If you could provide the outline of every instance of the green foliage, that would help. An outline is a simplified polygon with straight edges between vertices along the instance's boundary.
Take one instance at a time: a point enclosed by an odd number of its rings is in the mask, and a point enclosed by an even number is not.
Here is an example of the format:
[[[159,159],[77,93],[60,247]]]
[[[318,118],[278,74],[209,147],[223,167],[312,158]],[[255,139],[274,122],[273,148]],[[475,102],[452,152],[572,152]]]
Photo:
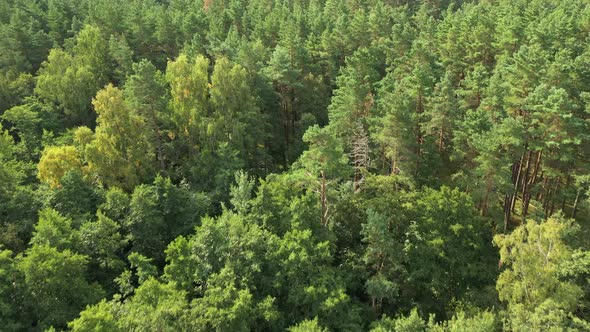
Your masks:
[[[274,307],[272,298],[268,297],[259,303],[255,303],[252,295],[248,289],[240,289],[237,277],[230,268],[224,268],[216,274],[212,275],[208,282],[208,286],[203,297],[196,300],[192,303],[191,314],[195,316],[198,329],[203,329],[241,331],[247,331],[255,327],[258,320],[269,321],[276,319],[277,314]]]
[[[103,203],[99,205],[99,210],[107,217],[115,221],[120,224],[127,215],[129,211],[130,198],[129,195],[122,190],[116,187],[112,187],[107,190],[105,194],[105,198]]]
[[[58,49],[52,49],[42,67],[39,74],[35,91],[40,97],[51,103],[57,103],[71,123],[78,124],[82,123],[91,124],[94,118],[90,112],[91,100],[98,90],[107,82],[109,70],[108,61],[108,45],[104,39],[99,28],[94,26],[87,26],[76,36],[76,43],[71,52]]]
[[[185,294],[176,290],[172,287],[160,283],[154,279],[150,278],[136,290],[135,295],[132,300],[125,304],[128,313],[119,324],[123,330],[130,330],[139,329],[169,331],[176,331],[186,329],[188,326],[183,324],[182,316],[183,312],[186,307]]]
[[[208,212],[210,205],[210,200],[204,194],[190,192],[186,186],[176,186],[168,179],[157,177],[153,185],[142,185],[135,188],[129,204],[129,213],[125,220],[125,227],[130,235],[132,243],[132,250],[155,259],[158,264],[163,262],[163,252],[169,242],[179,235],[188,234],[198,223],[200,218]]]
[[[392,319],[385,316],[380,320],[375,322],[372,326],[371,332],[393,331],[408,332],[456,332],[467,331],[490,332],[497,331],[498,326],[495,315],[490,312],[481,312],[469,317],[463,311],[459,311],[453,316],[451,320],[438,323],[434,323],[434,316],[430,316],[428,323],[421,318],[416,309],[413,309],[409,316],[402,316]]]
[[[463,332],[471,331],[484,332],[491,332],[499,330],[497,320],[494,314],[490,312],[485,312],[479,313],[469,318],[463,311],[459,311],[448,321],[441,324],[432,330],[436,331]]]
[[[18,139],[19,143],[23,148],[21,154],[25,154],[21,158],[25,159],[36,160],[41,152],[41,147],[43,131],[43,127],[54,130],[57,124],[57,120],[53,113],[52,108],[47,105],[41,103],[37,100],[29,97],[24,104],[10,108],[2,116],[3,120],[11,124],[12,128],[11,131]]]
[[[135,295],[130,301],[119,302],[117,298],[109,302],[103,301],[87,308],[81,312],[80,317],[67,324],[74,331],[98,331],[107,329],[111,331],[146,330],[171,331],[185,330],[189,327],[182,316],[187,305],[183,293],[175,290],[171,287],[160,283],[154,279],[150,278],[136,290]]]
[[[68,327],[73,331],[101,331],[106,330],[116,332],[123,330],[118,325],[113,312],[113,305],[112,305],[104,300],[93,306],[88,307],[80,313],[80,317],[68,323]]]
[[[231,197],[230,202],[233,205],[234,209],[238,214],[245,215],[248,213],[251,197],[252,192],[254,185],[254,179],[250,178],[247,173],[240,171],[235,173],[235,178],[236,186],[231,185],[230,192]]]
[[[146,281],[150,278],[157,276],[157,268],[151,264],[151,259],[136,253],[131,253],[128,257],[132,268],[136,270],[137,275],[139,284],[141,284]]]
[[[16,265],[11,250],[2,250],[0,253],[0,322],[5,330],[18,330],[23,328],[22,315],[23,314],[18,312],[19,308],[24,309],[19,301],[22,294],[22,289],[20,289],[21,279],[22,277]]]
[[[146,121],[144,117],[131,109],[128,102],[123,98],[123,91],[109,84],[105,89],[101,90],[93,101],[94,107],[98,115],[97,121],[98,125],[92,142],[86,146],[85,154],[88,161],[90,172],[94,173],[105,186],[118,186],[130,190],[141,182],[150,178],[154,171],[156,158],[154,147],[147,138],[147,134],[144,128]]]
[[[408,316],[402,316],[395,319],[392,319],[385,316],[378,321],[372,324],[371,332],[384,332],[388,331],[411,332],[425,332],[427,329],[427,325],[425,321],[421,318],[416,308],[414,308]]]
[[[90,219],[96,214],[97,208],[103,199],[103,191],[92,184],[89,180],[84,178],[78,171],[69,171],[60,179],[60,186],[50,191],[47,198],[47,204],[53,208],[70,217],[74,220],[79,221]]]
[[[12,189],[11,186],[21,175],[18,172],[16,161],[14,157],[14,143],[13,139],[5,129],[4,131],[0,124],[0,157],[2,161],[0,168],[0,178],[2,179],[1,183],[3,184],[2,192],[5,193]]]
[[[536,327],[547,326],[558,329],[562,329],[571,325],[575,310],[583,293],[581,288],[573,282],[560,279],[560,273],[561,265],[572,260],[573,250],[564,242],[566,229],[568,222],[558,215],[540,223],[531,220],[517,228],[514,232],[508,235],[497,235],[494,240],[500,249],[501,262],[508,267],[498,276],[497,287],[500,299],[508,303],[509,320],[507,324],[515,329],[520,329],[526,326]]]
[[[307,331],[312,332],[327,332],[328,330],[323,328],[319,325],[317,317],[315,319],[311,320],[306,320],[301,322],[294,326],[289,328],[288,331],[293,332],[303,332]]]
[[[35,224],[37,220],[37,212],[42,206],[40,201],[33,190],[29,187],[18,185],[5,194],[1,199],[0,206],[0,219],[3,225],[2,231],[0,233],[0,243],[10,249],[16,252],[20,252],[24,250],[26,244],[30,238]],[[23,172],[19,170],[16,178],[11,178],[8,182],[1,185],[9,186],[21,183]]]
[[[192,59],[182,53],[176,60],[168,64],[166,76],[171,88],[171,102],[172,116],[175,126],[176,148],[187,155],[178,154],[173,158],[183,158],[185,167],[182,171],[199,189],[214,188],[213,193],[216,200],[228,201],[228,189],[234,173],[246,165],[257,170],[267,157],[261,148],[266,138],[265,131],[265,117],[261,114],[250,86],[250,78],[247,72],[242,66],[235,64],[224,58],[217,59],[209,77],[209,60],[200,55]]]
[[[395,238],[389,231],[391,226],[386,217],[371,210],[367,212],[367,223],[363,225],[362,235],[364,235],[363,241],[367,243],[367,249],[364,256],[365,263],[370,266],[376,274],[366,281],[367,294],[371,296],[374,306],[376,302],[381,303],[384,299],[395,300],[398,294],[399,288],[395,281],[398,272],[401,268],[401,258],[397,253],[402,249],[400,244],[397,243]]]
[[[590,6],[586,0],[449,1],[227,0],[45,0],[0,0],[0,330],[188,331],[233,330],[405,331],[590,330],[589,214]]]
[[[133,64],[133,51],[128,44],[123,34],[121,37],[115,37],[115,35],[111,35],[108,45],[109,55],[114,63],[113,78],[121,83],[125,81],[126,77],[131,71]]]
[[[80,245],[80,252],[90,257],[90,267],[93,272],[93,280],[97,280],[107,290],[114,290],[113,279],[123,271],[125,265],[121,257],[124,249],[128,242],[123,236],[120,231],[120,226],[112,220],[99,212],[97,221],[88,221],[82,224],[79,229]]]
[[[47,208],[39,212],[39,221],[35,227],[32,238],[30,242],[33,245],[45,245],[62,251],[67,249],[69,250],[76,251],[79,247],[80,238],[77,230],[72,227],[72,220],[60,214],[53,209]]]
[[[412,214],[415,221],[410,223],[408,230],[408,237],[404,247],[411,265],[408,269],[409,277],[421,305],[430,312],[434,308],[439,313],[443,313],[441,305],[448,305],[453,298],[461,298],[469,288],[484,286],[493,282],[494,260],[495,256],[490,245],[491,235],[489,229],[470,205],[470,197],[456,189],[451,189],[444,187],[439,190],[426,190],[417,195]]]
[[[88,304],[92,304],[98,301],[103,295],[103,291],[99,285],[90,283],[86,280],[88,257],[76,254],[69,250],[60,251],[45,244],[32,246],[17,264],[18,268],[23,274],[28,298],[33,309],[35,326],[42,330],[50,326],[65,327],[67,322],[76,317],[81,310]]]
[[[38,175],[40,180],[48,184],[52,188],[59,188],[62,177],[67,173],[73,171],[80,171],[82,167],[78,152],[74,146],[62,146],[60,147],[48,147],[44,150],[38,166]]]

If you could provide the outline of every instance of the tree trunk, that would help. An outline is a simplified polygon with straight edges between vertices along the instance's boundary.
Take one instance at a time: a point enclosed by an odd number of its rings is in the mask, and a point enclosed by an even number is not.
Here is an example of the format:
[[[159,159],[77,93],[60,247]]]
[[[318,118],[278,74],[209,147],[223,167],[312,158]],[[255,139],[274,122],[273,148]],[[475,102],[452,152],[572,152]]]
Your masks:
[[[521,201],[522,207],[522,220],[524,224],[524,222],[526,218],[526,207],[525,209],[526,202],[526,198],[528,194],[529,186],[529,175],[531,163],[532,155],[532,151],[529,151],[527,157],[526,168],[522,178],[522,203]]]
[[[548,211],[548,207],[550,203],[550,199],[552,195],[552,181],[548,179],[547,180],[547,188],[545,194],[543,198],[543,203],[542,207],[545,214],[547,217]]]
[[[529,181],[527,185],[528,186],[528,190],[527,194],[523,198],[523,216],[526,217],[527,215],[531,197],[530,188],[532,186],[535,184],[540,166],[542,155],[542,150],[538,152],[536,160],[533,171],[533,174]]]
[[[569,186],[571,177],[570,179],[569,173],[566,178],[566,182],[564,188],[564,193],[561,205],[561,209],[565,214],[565,207],[567,196],[566,197],[567,192],[566,192]]]
[[[525,153],[523,153],[523,154],[519,160],[517,166],[513,164],[513,171],[512,178],[514,186],[514,194],[511,195],[511,199],[509,208],[510,208],[512,212],[514,212],[515,204],[519,187],[521,173],[524,160]]]
[[[539,169],[540,169],[540,165],[542,158],[542,152],[543,152],[542,150],[538,152],[537,157],[535,164],[535,167],[533,172],[533,176],[530,183],[534,184],[536,181]]]
[[[541,177],[543,179],[543,183],[541,189],[538,193],[536,199],[541,202],[542,202],[545,196],[547,188],[547,181],[548,181],[547,177],[544,176],[544,172],[542,172]]]
[[[553,214],[555,206],[555,197],[558,191],[560,183],[560,177],[557,177],[556,181],[555,179],[555,186],[547,197],[546,203],[547,202],[545,210],[546,216],[547,218],[551,216]]]
[[[575,218],[576,216],[577,208],[580,195],[580,190],[578,190],[574,201],[573,208],[571,216],[571,218]]]
[[[511,195],[507,194],[505,195],[504,204],[504,233],[507,233],[508,224],[511,216],[511,202],[512,198]]]

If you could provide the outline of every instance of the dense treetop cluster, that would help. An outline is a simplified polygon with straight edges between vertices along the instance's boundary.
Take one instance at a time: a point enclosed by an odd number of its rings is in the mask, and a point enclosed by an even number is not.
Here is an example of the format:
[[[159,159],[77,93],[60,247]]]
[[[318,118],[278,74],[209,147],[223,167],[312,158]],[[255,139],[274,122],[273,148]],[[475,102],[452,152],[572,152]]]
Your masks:
[[[0,330],[9,331],[590,331],[590,4],[589,0],[421,0],[0,0]]]

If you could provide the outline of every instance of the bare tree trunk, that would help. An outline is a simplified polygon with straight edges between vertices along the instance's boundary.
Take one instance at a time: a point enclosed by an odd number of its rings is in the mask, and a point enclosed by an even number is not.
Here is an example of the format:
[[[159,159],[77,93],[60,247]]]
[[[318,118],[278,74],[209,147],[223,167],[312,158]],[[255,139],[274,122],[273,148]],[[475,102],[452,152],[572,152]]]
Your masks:
[[[543,210],[546,216],[547,216],[549,203],[550,203],[550,199],[552,194],[552,181],[546,178],[547,188],[543,197],[543,205],[542,203]]]
[[[537,157],[534,168],[533,175],[532,179],[531,179],[530,183],[535,183],[537,178],[538,172],[540,168],[540,165],[542,158],[543,151],[542,150],[538,152]]]
[[[514,186],[514,192],[511,196],[510,206],[511,212],[514,212],[515,204],[519,187],[520,179],[521,176],[525,153],[524,152],[518,162],[518,166],[514,165],[513,166],[513,173],[512,178]],[[515,172],[516,169],[516,174]]]
[[[529,176],[532,155],[532,151],[529,151],[527,157],[526,168],[522,178],[522,203],[521,201],[522,207],[522,220],[524,223],[526,216],[526,211],[525,207],[526,203],[526,198],[528,194]]]
[[[523,217],[527,216],[531,197],[530,188],[532,186],[535,184],[540,166],[540,164],[542,156],[542,150],[538,152],[536,160],[533,171],[533,174],[529,181],[527,185],[528,186],[528,190],[527,194],[523,197]]]
[[[504,204],[504,233],[508,232],[507,231],[508,225],[511,215],[511,199],[512,199],[511,195],[507,194],[505,195]]]
[[[547,218],[551,216],[553,214],[555,206],[555,198],[554,198],[558,191],[560,182],[560,177],[556,177],[558,178],[555,181],[555,186],[552,190],[549,196],[547,196],[545,211],[546,215]]]
[[[564,193],[561,205],[561,209],[565,214],[565,206],[567,197],[566,196],[566,190],[568,189],[570,182],[571,176],[570,178],[569,173],[566,177],[566,182],[564,188]]]
[[[361,124],[359,123],[353,134],[353,138],[352,151],[351,155],[354,165],[354,178],[353,187],[357,191],[364,178],[363,172],[369,167],[370,158],[369,157],[369,140],[365,130]]]
[[[541,177],[543,179],[543,183],[541,189],[538,193],[536,199],[542,203],[546,194],[547,188],[547,183],[548,179],[545,175],[544,177],[544,172],[542,172]]]
[[[578,203],[580,196],[580,190],[578,190],[574,201],[573,208],[571,216],[571,218],[575,218],[576,216]]]

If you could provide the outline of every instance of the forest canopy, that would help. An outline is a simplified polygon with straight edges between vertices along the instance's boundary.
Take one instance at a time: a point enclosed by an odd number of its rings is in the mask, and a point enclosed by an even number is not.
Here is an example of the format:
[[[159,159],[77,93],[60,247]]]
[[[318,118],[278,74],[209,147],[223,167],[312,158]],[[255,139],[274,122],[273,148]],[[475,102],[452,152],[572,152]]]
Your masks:
[[[590,331],[590,2],[586,0],[420,0],[0,0],[0,330],[10,331]]]

